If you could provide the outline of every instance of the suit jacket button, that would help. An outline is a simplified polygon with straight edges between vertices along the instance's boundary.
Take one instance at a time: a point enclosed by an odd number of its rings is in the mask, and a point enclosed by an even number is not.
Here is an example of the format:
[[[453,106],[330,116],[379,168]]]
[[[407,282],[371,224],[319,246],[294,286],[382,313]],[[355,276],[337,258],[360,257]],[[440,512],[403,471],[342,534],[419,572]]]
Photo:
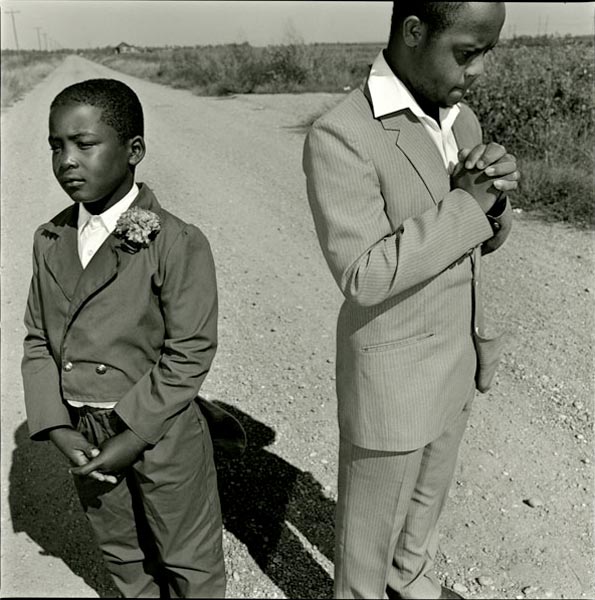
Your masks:
[[[73,368],[73,363],[69,361],[66,361],[63,366],[63,370],[67,372],[71,371]]]
[[[96,373],[100,375],[102,375],[106,373],[107,369],[107,367],[103,364],[101,364],[96,367]]]

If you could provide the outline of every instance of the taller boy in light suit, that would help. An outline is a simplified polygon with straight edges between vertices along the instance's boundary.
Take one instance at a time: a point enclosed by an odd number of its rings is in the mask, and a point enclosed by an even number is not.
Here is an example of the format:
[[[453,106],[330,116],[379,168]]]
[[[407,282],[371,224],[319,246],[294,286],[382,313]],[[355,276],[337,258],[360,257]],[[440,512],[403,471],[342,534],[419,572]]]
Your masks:
[[[515,189],[519,175],[514,157],[497,144],[483,145],[480,125],[471,110],[458,102],[484,68],[484,56],[497,42],[505,17],[503,3],[451,3],[395,2],[388,48],[376,58],[366,83],[314,124],[305,142],[304,159],[308,195],[321,247],[335,279],[345,297],[337,324],[337,388],[340,432],[339,485],[336,532],[335,593],[337,598],[393,596],[407,598],[457,597],[453,591],[442,588],[432,570],[437,543],[437,521],[444,505],[477,380],[485,390],[482,341],[477,332],[480,297],[473,290],[482,254],[501,246],[511,227],[511,209],[504,192]]]

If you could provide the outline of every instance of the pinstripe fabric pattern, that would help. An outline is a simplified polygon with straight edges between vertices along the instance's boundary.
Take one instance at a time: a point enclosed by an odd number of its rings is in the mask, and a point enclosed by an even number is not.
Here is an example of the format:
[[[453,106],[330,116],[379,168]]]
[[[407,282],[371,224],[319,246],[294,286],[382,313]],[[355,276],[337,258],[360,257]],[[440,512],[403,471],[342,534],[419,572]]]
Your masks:
[[[333,275],[345,298],[338,317],[336,374],[340,434],[355,445],[370,449],[404,451],[422,447],[437,437],[460,412],[475,373],[476,359],[472,336],[472,272],[469,252],[493,236],[490,224],[474,199],[461,189],[450,190],[450,179],[437,149],[419,121],[407,110],[375,120],[364,89],[358,89],[314,124],[306,139],[303,160],[309,201],[322,251]],[[459,147],[472,147],[481,142],[481,129],[471,110],[464,105],[453,129]]]
[[[456,419],[438,439],[419,449],[407,452],[386,452],[361,448],[342,438],[340,445],[339,476],[339,501],[337,509],[334,597],[339,598],[386,598],[386,587],[403,598],[439,598],[440,585],[433,571],[434,559],[438,544],[437,522],[445,502],[456,463],[458,448],[468,419],[472,396],[468,395],[466,404]]]

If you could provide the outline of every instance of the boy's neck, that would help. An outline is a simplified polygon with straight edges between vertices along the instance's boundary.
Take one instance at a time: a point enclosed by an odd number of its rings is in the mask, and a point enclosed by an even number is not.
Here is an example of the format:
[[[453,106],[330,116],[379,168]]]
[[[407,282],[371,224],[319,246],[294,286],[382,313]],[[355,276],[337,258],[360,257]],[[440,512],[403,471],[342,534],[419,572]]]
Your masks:
[[[125,197],[132,188],[134,184],[134,180],[132,177],[128,182],[128,180],[106,197],[96,201],[88,203],[84,203],[85,208],[91,215],[98,215],[103,213]]]
[[[399,53],[393,50],[392,53],[388,47],[383,53],[386,63],[395,75],[409,91],[425,114],[433,118],[439,125],[439,106],[428,101],[423,95],[418,92],[411,82],[408,74],[411,67],[408,62],[400,57]]]

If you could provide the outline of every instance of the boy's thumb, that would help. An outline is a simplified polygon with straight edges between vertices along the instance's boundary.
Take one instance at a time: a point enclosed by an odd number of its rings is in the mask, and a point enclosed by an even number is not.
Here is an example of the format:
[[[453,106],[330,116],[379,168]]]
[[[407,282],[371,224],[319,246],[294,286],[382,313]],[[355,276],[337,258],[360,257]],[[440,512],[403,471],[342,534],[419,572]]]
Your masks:
[[[100,454],[100,450],[96,447],[94,446],[90,446],[85,449],[85,453],[87,457],[91,459],[96,457]]]
[[[97,468],[93,460],[92,460],[83,465],[71,468],[69,471],[72,474],[80,476],[86,476]]]

